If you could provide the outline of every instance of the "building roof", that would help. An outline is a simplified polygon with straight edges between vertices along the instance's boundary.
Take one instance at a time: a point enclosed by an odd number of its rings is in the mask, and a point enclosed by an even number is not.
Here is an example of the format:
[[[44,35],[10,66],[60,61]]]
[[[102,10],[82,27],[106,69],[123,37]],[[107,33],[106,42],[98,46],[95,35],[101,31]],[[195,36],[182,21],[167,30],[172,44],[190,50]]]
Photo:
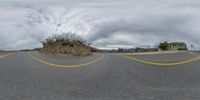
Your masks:
[[[171,44],[187,44],[184,42],[170,42],[172,43],[168,43]]]

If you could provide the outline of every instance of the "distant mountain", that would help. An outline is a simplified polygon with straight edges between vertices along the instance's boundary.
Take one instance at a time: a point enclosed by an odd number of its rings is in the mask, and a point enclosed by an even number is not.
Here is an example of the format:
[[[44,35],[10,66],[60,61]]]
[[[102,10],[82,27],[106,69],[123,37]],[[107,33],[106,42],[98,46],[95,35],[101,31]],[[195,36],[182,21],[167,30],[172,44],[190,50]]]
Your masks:
[[[0,52],[3,52],[3,50],[0,50]]]

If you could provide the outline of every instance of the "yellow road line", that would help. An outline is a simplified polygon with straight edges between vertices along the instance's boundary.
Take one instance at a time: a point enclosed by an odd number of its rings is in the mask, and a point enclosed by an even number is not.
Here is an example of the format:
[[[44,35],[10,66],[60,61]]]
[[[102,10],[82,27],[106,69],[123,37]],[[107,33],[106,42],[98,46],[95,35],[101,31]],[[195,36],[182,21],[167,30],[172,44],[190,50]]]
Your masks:
[[[68,68],[77,67],[81,67],[93,64],[97,62],[103,58],[104,56],[104,54],[100,57],[92,61],[86,63],[73,65],[67,65],[55,64],[41,60],[41,59],[34,56],[30,54],[27,54],[30,56],[34,59],[40,62],[50,66],[57,67]]]
[[[158,52],[150,52],[136,53],[129,53],[127,54],[136,55],[152,55],[155,54],[153,55],[158,54],[170,54],[181,53],[188,52],[186,51],[166,51],[162,52],[164,51],[160,51]],[[123,54],[122,52],[121,54]]]
[[[195,58],[184,61],[171,63],[166,63],[152,62],[146,61],[132,57],[127,56],[123,55],[120,54],[120,56],[127,58],[131,60],[132,60],[146,64],[154,65],[161,66],[171,66],[184,64],[192,62],[199,60],[200,60],[200,56],[196,57]]]

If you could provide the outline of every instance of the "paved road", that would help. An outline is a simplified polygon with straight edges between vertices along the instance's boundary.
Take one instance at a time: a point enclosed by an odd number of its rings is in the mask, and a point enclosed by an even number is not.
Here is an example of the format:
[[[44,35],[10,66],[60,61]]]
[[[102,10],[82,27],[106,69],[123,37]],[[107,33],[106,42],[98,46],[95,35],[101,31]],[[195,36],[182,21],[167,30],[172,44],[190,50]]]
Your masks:
[[[165,62],[163,63],[168,62],[168,63],[173,62],[178,62],[183,61],[197,57],[199,57],[200,55],[200,53],[198,52],[179,52],[177,53],[172,53],[164,54],[166,53],[160,54],[145,54],[147,55],[143,54],[139,55],[133,54],[125,54],[128,56],[133,57],[139,59],[146,60],[144,61],[159,62]]]
[[[105,54],[104,58],[92,64],[86,66],[74,68],[65,68],[53,67],[38,61],[34,59],[25,52],[19,52],[0,59],[0,100],[200,100],[200,61],[196,61],[182,65],[178,65],[166,68],[161,68],[153,65],[149,65],[127,59],[118,55],[112,54]],[[83,58],[76,58],[56,57],[38,54],[37,52],[28,52],[44,61],[55,63],[67,64],[67,60],[71,60],[72,64],[76,63],[72,60],[76,60],[78,64],[86,62],[90,60],[94,60],[102,56],[102,54],[95,54],[94,56]],[[189,55],[184,57],[191,57],[190,52],[188,54],[182,54],[185,55]],[[178,57],[179,54],[175,54],[170,56]],[[196,55],[200,53],[195,53]],[[156,56],[154,59],[158,58]]]

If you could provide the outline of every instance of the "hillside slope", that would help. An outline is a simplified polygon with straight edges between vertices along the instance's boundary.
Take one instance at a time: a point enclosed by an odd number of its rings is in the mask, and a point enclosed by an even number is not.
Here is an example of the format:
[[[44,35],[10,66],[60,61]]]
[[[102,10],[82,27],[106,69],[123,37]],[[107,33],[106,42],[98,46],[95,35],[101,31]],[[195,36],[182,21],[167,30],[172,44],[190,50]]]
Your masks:
[[[55,35],[45,40],[47,41],[42,42],[43,44],[43,48],[39,51],[46,54],[58,55],[67,56],[87,56],[92,54],[92,53],[88,44],[88,43],[76,35],[75,34],[67,33],[68,34],[56,35]]]

